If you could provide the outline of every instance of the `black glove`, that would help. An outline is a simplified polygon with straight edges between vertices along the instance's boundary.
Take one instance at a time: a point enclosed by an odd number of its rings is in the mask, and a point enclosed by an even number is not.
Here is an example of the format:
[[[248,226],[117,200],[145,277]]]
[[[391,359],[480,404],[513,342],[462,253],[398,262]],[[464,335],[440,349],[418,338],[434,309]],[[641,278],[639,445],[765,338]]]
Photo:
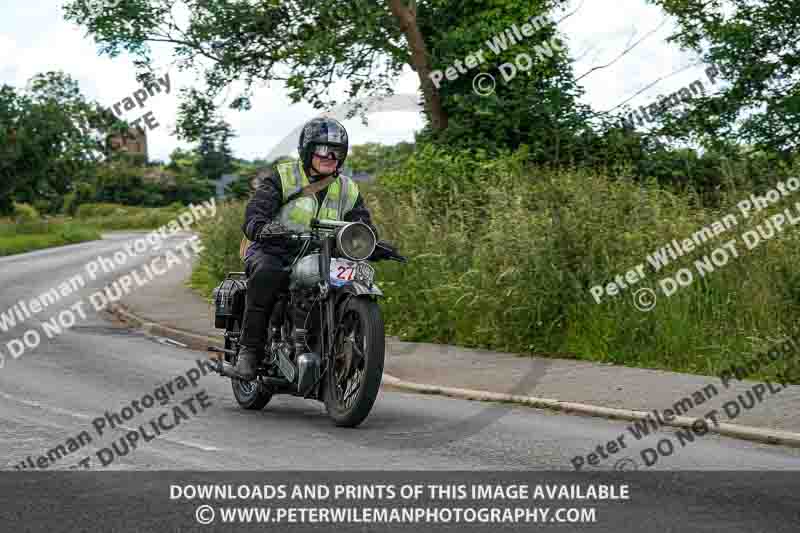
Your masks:
[[[399,254],[397,248],[390,243],[385,241],[378,241],[375,250],[370,258],[372,260],[379,260],[394,259],[405,263],[407,259]]]
[[[290,234],[291,232],[288,228],[279,222],[271,222],[264,225],[256,238],[260,242],[270,239],[288,236],[283,234]]]

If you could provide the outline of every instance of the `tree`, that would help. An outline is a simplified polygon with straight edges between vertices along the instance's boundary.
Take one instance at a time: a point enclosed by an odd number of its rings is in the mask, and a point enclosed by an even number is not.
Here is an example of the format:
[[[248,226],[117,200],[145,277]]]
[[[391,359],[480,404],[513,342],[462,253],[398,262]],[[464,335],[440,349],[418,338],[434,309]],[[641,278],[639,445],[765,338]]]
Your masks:
[[[23,177],[17,170],[25,163],[23,155],[25,151],[19,138],[20,118],[23,114],[27,103],[16,92],[13,88],[4,84],[0,89],[0,215],[9,215],[13,213],[13,193],[19,187]]]
[[[73,182],[91,175],[97,162],[104,158],[102,141],[108,133],[122,124],[111,117],[96,103],[88,101],[80,92],[78,84],[69,76],[60,72],[47,72],[33,77],[23,92],[6,85],[0,88],[0,150],[4,156],[0,160],[0,212],[9,213],[9,201],[12,196],[29,203],[46,202],[52,210],[60,209],[65,195],[71,191]]]
[[[402,166],[413,153],[415,144],[401,142],[395,145],[388,146],[377,143],[368,143],[361,145],[351,146],[346,164],[354,174],[366,174],[373,177],[377,177],[382,173]]]
[[[197,151],[199,157],[196,164],[196,169],[199,174],[209,180],[218,180],[225,174],[232,172],[234,168],[232,151],[229,142],[234,136],[232,129],[227,122],[220,120],[204,128]]]
[[[557,31],[556,20],[547,15],[566,3],[558,0],[532,0],[501,2],[490,0],[442,0],[420,5],[420,24],[427,38],[433,65],[437,70],[445,71],[448,67],[466,62],[465,56],[481,51],[485,61],[453,80],[445,79],[441,81],[441,94],[444,110],[450,118],[449,128],[443,133],[429,127],[418,141],[435,140],[443,145],[493,152],[528,145],[533,161],[542,163],[571,161],[577,157],[580,132],[588,128],[589,109],[576,103],[582,93],[574,78],[566,43]],[[493,89],[489,94],[479,94],[479,75],[494,78]],[[528,36],[520,39],[513,31],[521,32],[524,24],[528,24]]]
[[[227,185],[225,191],[226,197],[233,198],[239,200],[245,200],[249,198],[251,194],[251,178],[247,176],[240,176],[237,180]]]
[[[234,82],[244,82],[244,89],[231,103],[232,109],[249,110],[253,87],[260,81],[284,81],[294,102],[306,99],[319,109],[337,104],[331,93],[332,82],[341,81],[350,100],[391,94],[391,83],[406,65],[417,73],[431,129],[436,132],[446,130],[449,124],[448,106],[430,76],[436,56],[441,50],[437,45],[440,33],[446,34],[446,23],[458,17],[480,18],[474,6],[451,0],[351,0],[344,5],[340,0],[294,0],[251,2],[236,0],[127,0],[116,6],[93,7],[85,0],[72,0],[65,8],[66,18],[86,27],[107,54],[114,56],[124,50],[136,56],[141,78],[153,75],[150,70],[152,45],[162,43],[174,44],[174,55],[181,68],[194,68],[204,74],[205,87],[184,90],[177,131],[186,139],[196,140],[213,117],[216,97]],[[505,20],[516,11],[520,15],[517,21],[532,11],[531,2],[524,0],[504,1]],[[172,17],[177,3],[189,14],[184,24]],[[564,0],[534,1],[537,10],[545,6],[562,4]],[[463,57],[473,50],[453,48],[446,55]],[[480,2],[485,13],[491,15],[495,2]]]
[[[669,120],[665,131],[676,137],[688,138],[693,136],[706,146],[721,150],[733,143],[746,142],[755,149],[783,153],[788,160],[800,145],[800,45],[797,38],[800,27],[800,4],[794,0],[729,0],[725,2],[702,0],[649,0],[677,18],[681,30],[671,36],[670,40],[698,53],[716,78],[724,82],[716,93],[695,100],[685,116]]]

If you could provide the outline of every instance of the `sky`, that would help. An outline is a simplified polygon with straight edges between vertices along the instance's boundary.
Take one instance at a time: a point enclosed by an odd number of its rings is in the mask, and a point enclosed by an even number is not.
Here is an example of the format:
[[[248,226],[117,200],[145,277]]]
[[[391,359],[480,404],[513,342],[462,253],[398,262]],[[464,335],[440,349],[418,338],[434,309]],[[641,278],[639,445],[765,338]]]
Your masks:
[[[633,107],[651,104],[661,94],[667,95],[700,79],[708,86],[704,65],[699,65],[694,54],[680,50],[676,44],[666,42],[666,38],[676,27],[660,8],[641,0],[573,0],[566,13],[578,10],[557,25],[575,61],[575,76],[581,76],[595,67],[614,62],[611,66],[593,71],[579,81],[586,91],[583,101],[599,111],[608,110],[628,99],[659,78],[663,79],[628,102]],[[125,54],[113,59],[98,54],[98,47],[84,29],[63,20],[62,0],[3,0],[0,4],[0,85],[7,84],[20,88],[35,74],[52,70],[62,70],[78,81],[83,94],[109,108],[140,88],[131,58]],[[222,114],[238,135],[231,143],[235,156],[246,159],[265,158],[299,126],[319,113],[306,103],[292,104],[280,81],[256,90],[252,110],[241,112],[225,109]],[[173,135],[180,88],[193,86],[194,74],[167,68],[172,58],[167,48],[156,54],[157,70],[170,73],[171,93],[156,93],[140,107],[125,112],[124,119],[131,121],[150,111],[160,126],[148,133],[149,158],[166,161],[176,147],[190,147]],[[421,114],[412,110],[379,112],[370,115],[367,127],[357,118],[345,121],[353,145],[374,142],[388,144],[413,140],[415,131],[424,126]],[[416,74],[407,67],[394,85],[396,94],[416,95],[420,84]],[[616,59],[629,45],[644,37],[642,42],[621,58]],[[565,14],[555,14],[557,20]]]

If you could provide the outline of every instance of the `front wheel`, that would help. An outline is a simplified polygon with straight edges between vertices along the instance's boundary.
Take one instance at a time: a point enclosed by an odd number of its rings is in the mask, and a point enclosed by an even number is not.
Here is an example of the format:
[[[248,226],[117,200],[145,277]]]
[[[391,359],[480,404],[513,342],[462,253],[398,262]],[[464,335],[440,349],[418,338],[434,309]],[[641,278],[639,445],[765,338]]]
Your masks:
[[[385,356],[384,324],[380,308],[376,302],[365,298],[351,298],[341,312],[334,344],[334,358],[326,373],[324,399],[327,411],[337,426],[346,427],[356,427],[367,417],[377,397],[382,378]]]

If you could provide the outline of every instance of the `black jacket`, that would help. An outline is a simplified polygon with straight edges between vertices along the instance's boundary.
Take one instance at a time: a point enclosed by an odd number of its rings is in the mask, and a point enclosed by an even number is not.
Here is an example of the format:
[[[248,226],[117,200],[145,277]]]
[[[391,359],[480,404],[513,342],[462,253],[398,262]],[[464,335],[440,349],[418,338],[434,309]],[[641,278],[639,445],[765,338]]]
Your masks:
[[[263,178],[260,185],[246,207],[244,224],[242,228],[245,235],[248,239],[254,242],[248,254],[255,250],[260,250],[270,255],[280,256],[287,262],[292,259],[301,244],[273,240],[263,243],[257,242],[257,238],[263,226],[275,218],[283,204],[283,194],[281,180],[276,169],[271,174]],[[370,213],[360,192],[353,208],[343,215],[344,221],[355,221],[359,220],[369,225],[378,236],[377,230],[372,222]],[[318,205],[321,205],[328,187],[316,193]],[[313,177],[308,178],[313,181]]]

